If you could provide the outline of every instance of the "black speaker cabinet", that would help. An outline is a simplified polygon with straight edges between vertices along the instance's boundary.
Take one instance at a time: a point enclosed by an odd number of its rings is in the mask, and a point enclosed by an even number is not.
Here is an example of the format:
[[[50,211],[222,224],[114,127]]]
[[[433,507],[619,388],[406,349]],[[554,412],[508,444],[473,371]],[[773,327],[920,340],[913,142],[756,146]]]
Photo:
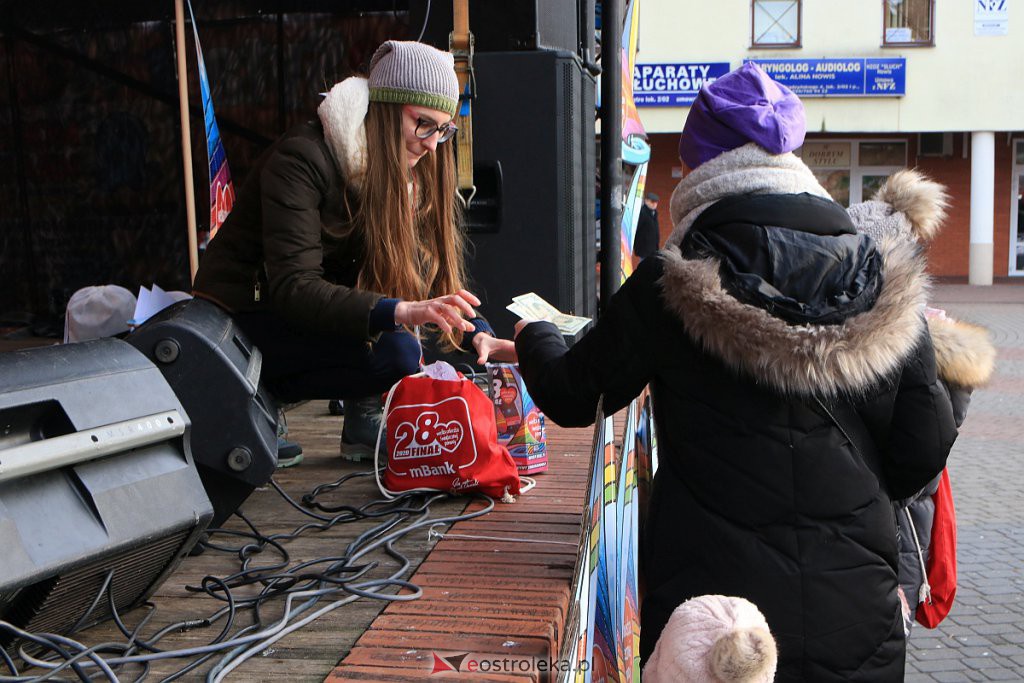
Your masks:
[[[533,291],[564,312],[594,318],[596,311],[595,186],[595,81],[572,53],[552,51],[478,53],[475,58],[477,96],[473,104],[474,174],[477,192],[464,217],[472,244],[469,259],[473,289],[484,301],[483,311],[500,337],[510,337],[516,317],[504,308],[515,295]]]
[[[556,49],[576,53],[580,51],[581,34],[585,43],[588,35],[585,29],[581,30],[584,17],[589,16],[589,35],[591,43],[594,30],[593,0],[468,0],[469,25],[476,52],[548,49]],[[449,46],[449,35],[453,29],[453,6],[451,0],[409,0],[409,21],[410,39],[416,39],[423,32],[422,41],[446,50]]]
[[[274,473],[277,462],[277,406],[273,398],[259,383],[262,356],[228,315],[211,303],[198,298],[175,304],[155,315],[128,337],[127,341],[153,361],[177,395],[192,421],[191,449],[201,478],[214,508],[213,526],[220,526],[257,487],[266,484]]]
[[[160,372],[133,347],[114,338],[0,354],[0,618],[31,632],[67,632],[74,624],[89,625],[110,616],[106,595],[88,611],[106,583],[118,611],[130,609],[150,596],[191,548],[212,517],[212,507],[204,491],[188,449],[189,424],[185,411]]]

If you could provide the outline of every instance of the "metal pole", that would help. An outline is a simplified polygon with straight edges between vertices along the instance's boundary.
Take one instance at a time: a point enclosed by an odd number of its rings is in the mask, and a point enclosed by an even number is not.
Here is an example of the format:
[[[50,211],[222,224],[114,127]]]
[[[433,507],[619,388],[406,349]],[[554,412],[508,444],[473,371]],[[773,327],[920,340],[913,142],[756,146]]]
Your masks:
[[[621,0],[602,0],[601,42],[601,105],[600,109],[601,129],[601,250],[600,311],[605,310],[620,281],[620,252],[622,204],[621,125],[621,35],[623,28],[623,20]]]
[[[194,281],[198,266],[198,255],[195,204],[195,192],[193,174],[188,95],[188,85],[184,22],[183,0],[175,0],[176,45],[179,100],[181,127],[186,208],[190,271],[190,282]]]

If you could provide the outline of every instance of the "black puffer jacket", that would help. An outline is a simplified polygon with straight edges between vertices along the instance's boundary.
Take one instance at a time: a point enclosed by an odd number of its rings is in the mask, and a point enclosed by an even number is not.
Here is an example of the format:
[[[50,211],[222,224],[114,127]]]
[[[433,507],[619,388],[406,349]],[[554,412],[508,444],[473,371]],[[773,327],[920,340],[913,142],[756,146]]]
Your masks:
[[[763,611],[779,645],[778,681],[902,681],[905,651],[897,592],[895,520],[890,500],[916,492],[942,468],[956,434],[947,394],[936,380],[934,352],[921,313],[925,287],[922,260],[909,244],[882,254],[866,236],[857,235],[844,212],[829,200],[800,193],[744,195],[702,207],[685,240],[679,234],[664,251],[644,261],[613,299],[595,328],[569,351],[555,328],[546,322],[528,325],[516,339],[520,362],[531,395],[550,418],[563,425],[590,425],[600,395],[611,412],[622,407],[650,383],[661,455],[641,544],[641,562],[647,590],[642,606],[641,654],[646,660],[672,610],[689,597],[705,594],[741,595]]]

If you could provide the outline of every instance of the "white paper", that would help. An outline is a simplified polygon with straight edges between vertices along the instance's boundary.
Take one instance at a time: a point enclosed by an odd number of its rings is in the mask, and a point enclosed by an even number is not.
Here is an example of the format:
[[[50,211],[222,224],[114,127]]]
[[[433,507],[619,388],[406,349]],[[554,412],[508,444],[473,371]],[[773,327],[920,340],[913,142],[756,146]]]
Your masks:
[[[183,292],[169,293],[153,283],[152,289],[140,285],[136,306],[132,319],[128,323],[133,326],[139,326],[151,317],[176,302],[191,297]]]

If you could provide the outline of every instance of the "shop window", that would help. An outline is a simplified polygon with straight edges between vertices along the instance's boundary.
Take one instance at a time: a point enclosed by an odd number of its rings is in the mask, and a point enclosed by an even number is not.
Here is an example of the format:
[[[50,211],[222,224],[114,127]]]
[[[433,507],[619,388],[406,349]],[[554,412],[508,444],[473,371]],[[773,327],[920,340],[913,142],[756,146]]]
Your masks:
[[[883,46],[934,46],[934,0],[883,0]]]
[[[858,163],[862,166],[894,166],[901,167],[906,165],[906,153],[907,145],[905,141],[888,141],[884,142],[862,142],[858,143],[859,151]]]
[[[919,135],[918,148],[918,156],[925,157],[947,157],[952,156],[953,144],[953,133],[922,133]]]
[[[892,173],[906,166],[907,144],[905,140],[859,141],[854,140],[826,141],[807,141],[796,153],[811,169],[821,184],[837,202],[846,207],[872,198],[879,188]]]
[[[752,0],[752,33],[751,46],[759,48],[769,47],[782,48],[801,47],[801,0]]]

